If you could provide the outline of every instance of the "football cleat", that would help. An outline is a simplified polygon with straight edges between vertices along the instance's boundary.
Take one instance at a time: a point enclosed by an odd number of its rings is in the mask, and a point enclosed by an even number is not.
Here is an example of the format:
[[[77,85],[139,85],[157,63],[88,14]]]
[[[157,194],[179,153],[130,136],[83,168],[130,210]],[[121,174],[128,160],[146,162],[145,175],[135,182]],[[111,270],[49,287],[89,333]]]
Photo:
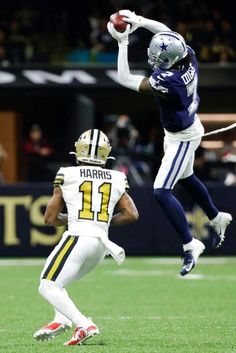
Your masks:
[[[95,324],[93,324],[86,329],[78,326],[75,330],[73,335],[71,339],[63,344],[66,346],[69,346],[80,345],[88,339],[98,334],[99,334],[99,330]]]
[[[217,248],[221,245],[225,238],[225,232],[227,227],[230,223],[232,221],[232,217],[231,214],[222,212],[219,212],[217,216],[212,220],[210,224],[214,230],[215,232],[212,243],[213,248]]]
[[[36,332],[35,331],[34,338],[37,340],[42,341],[46,341],[50,340],[64,332],[68,331],[71,327],[71,325],[67,324],[60,323],[54,322],[52,322],[47,325],[43,327]]]
[[[203,251],[204,251],[205,247],[203,243],[197,239],[194,238],[191,245],[188,247],[190,248],[185,251],[184,252],[184,257],[183,266],[180,272],[180,275],[184,276],[188,274],[196,265],[198,260],[198,258]]]

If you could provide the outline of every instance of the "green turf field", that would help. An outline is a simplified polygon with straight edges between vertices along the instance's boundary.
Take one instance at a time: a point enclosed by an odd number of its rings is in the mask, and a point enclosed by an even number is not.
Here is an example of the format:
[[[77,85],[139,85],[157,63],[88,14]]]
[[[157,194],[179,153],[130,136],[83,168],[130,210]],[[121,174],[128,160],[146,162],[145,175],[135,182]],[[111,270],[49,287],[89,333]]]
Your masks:
[[[39,259],[37,264],[33,264],[26,261],[24,267],[21,262],[0,260],[1,295],[0,300],[0,352],[7,353],[40,353],[74,351],[88,353],[236,353],[236,258],[212,258],[202,257],[198,266],[193,273],[185,278],[179,278],[178,273],[182,261],[178,258],[148,258],[127,258],[125,263],[120,267],[110,258],[105,260],[103,264],[82,280],[69,286],[68,291],[79,307],[85,314],[92,317],[100,329],[101,334],[87,341],[86,345],[73,347],[65,347],[61,344],[71,337],[72,331],[65,333],[49,342],[37,342],[32,338],[34,331],[52,319],[52,310],[49,306],[39,295],[37,291],[39,274],[42,268]]]

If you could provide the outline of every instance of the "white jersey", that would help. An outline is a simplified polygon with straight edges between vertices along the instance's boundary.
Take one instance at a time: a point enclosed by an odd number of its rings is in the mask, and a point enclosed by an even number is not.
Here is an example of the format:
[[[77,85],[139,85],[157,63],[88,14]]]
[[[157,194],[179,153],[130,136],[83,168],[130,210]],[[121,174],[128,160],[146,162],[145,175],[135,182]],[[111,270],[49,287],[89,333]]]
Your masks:
[[[68,232],[70,235],[93,236],[101,237],[108,236],[108,230],[115,206],[121,197],[129,187],[124,173],[117,171],[105,169],[95,166],[78,166],[72,167],[60,168],[57,174],[54,182],[54,186],[60,186],[62,190],[64,200],[67,208],[68,218]]]

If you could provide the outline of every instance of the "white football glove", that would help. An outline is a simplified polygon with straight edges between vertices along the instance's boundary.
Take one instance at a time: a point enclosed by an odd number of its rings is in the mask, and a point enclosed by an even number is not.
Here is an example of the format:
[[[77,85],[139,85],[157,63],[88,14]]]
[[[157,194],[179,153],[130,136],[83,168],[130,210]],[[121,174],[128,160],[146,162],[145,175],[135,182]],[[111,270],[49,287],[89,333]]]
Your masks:
[[[108,31],[112,37],[116,40],[117,40],[118,44],[123,45],[129,45],[128,36],[130,32],[130,24],[128,24],[125,31],[123,32],[118,32],[115,28],[113,23],[109,22],[108,21],[107,26]]]
[[[135,12],[131,12],[130,10],[120,10],[119,13],[120,15],[124,16],[123,19],[123,21],[130,23],[131,25],[130,33],[134,32],[137,28],[142,27],[144,19],[144,17],[136,15]]]

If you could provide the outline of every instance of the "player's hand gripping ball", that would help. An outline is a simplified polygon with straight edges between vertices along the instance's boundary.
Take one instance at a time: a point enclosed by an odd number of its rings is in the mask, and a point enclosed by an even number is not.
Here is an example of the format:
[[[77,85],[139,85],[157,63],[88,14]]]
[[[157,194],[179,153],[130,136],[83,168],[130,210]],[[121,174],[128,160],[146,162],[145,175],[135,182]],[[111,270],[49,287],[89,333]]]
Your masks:
[[[128,24],[127,22],[123,21],[123,17],[125,16],[120,15],[118,11],[117,13],[112,14],[110,17],[110,22],[113,23],[115,29],[119,32],[123,32],[125,31]]]

